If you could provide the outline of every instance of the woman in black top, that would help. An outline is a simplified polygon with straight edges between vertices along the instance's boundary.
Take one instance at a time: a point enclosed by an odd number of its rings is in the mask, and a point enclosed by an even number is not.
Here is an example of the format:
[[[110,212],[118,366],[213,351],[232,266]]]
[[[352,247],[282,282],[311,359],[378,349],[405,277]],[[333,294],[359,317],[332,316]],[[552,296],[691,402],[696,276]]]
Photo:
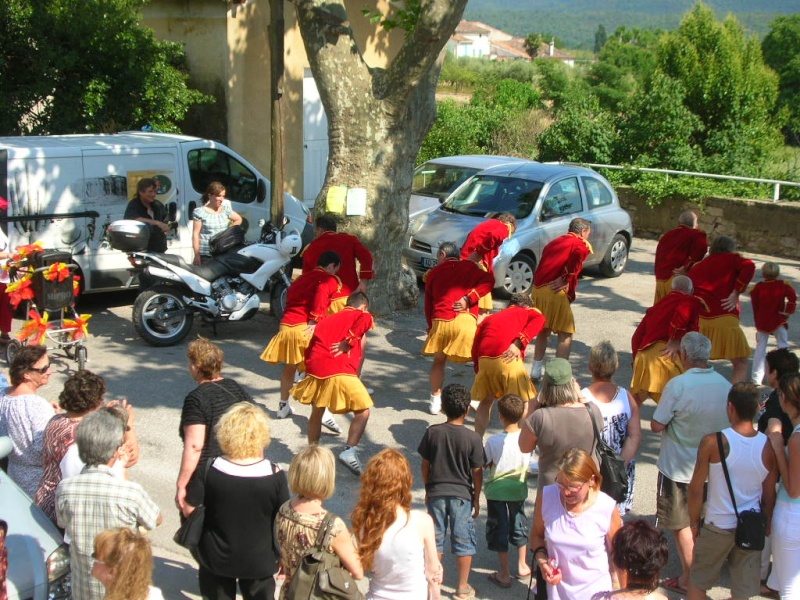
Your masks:
[[[213,432],[216,424],[228,408],[241,401],[252,402],[251,396],[234,381],[221,376],[223,361],[223,352],[217,345],[200,337],[188,345],[187,353],[190,374],[199,385],[187,395],[184,401],[179,429],[179,434],[184,444],[177,484],[176,496],[175,500],[179,510],[183,510],[187,487],[199,463],[211,457],[219,456],[221,451]]]
[[[189,486],[183,513],[186,517],[199,505],[205,505],[203,532],[198,547],[199,581],[202,598],[209,600],[235,600],[237,583],[245,600],[273,600],[275,591],[274,575],[278,567],[278,547],[273,535],[275,518],[281,505],[290,498],[286,474],[274,463],[262,457],[269,442],[269,429],[264,411],[253,403],[241,402],[233,406],[222,416],[216,428],[216,435],[223,453],[222,457],[212,458],[210,467],[202,466]]]

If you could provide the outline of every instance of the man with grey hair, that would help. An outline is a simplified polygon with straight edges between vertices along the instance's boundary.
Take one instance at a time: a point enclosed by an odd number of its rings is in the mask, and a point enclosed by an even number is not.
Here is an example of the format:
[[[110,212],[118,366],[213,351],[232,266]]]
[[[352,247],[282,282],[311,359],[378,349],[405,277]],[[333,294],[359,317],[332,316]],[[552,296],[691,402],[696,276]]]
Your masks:
[[[682,568],[682,575],[665,580],[662,586],[685,595],[692,561],[693,540],[688,509],[688,485],[692,479],[698,448],[703,436],[722,430],[728,425],[727,400],[731,384],[708,365],[712,342],[699,332],[689,332],[684,335],[680,343],[680,358],[686,372],[670,380],[665,387],[651,422],[652,432],[661,433],[661,444],[657,465],[659,473],[657,487],[657,525],[673,531]]]
[[[681,213],[678,219],[678,227],[667,232],[660,238],[655,252],[654,268],[656,280],[656,289],[654,299],[654,306],[671,291],[670,285],[673,277],[677,275],[685,275],[693,265],[703,259],[708,248],[707,234],[698,227],[698,216],[692,211],[688,210]]]
[[[430,389],[429,412],[437,415],[441,409],[441,392],[444,382],[445,365],[447,361],[467,363],[472,361],[472,346],[477,326],[480,298],[491,292],[494,286],[494,276],[480,268],[476,263],[479,257],[473,255],[472,260],[460,260],[458,247],[453,242],[445,242],[440,245],[437,255],[437,264],[425,276],[424,308],[428,329],[428,335],[422,350],[423,355],[434,355],[430,373]]]
[[[702,307],[701,301],[693,295],[693,284],[687,276],[679,275],[672,279],[671,292],[648,309],[632,337],[631,344],[634,361],[634,369],[630,390],[640,407],[649,396],[658,404],[665,385],[674,377],[685,371],[680,359],[680,342],[686,333],[699,330],[699,317]]]
[[[100,410],[85,416],[76,430],[76,440],[79,456],[86,466],[80,474],[61,481],[56,491],[56,512],[58,525],[64,529],[70,540],[70,551],[73,597],[82,600],[101,600],[105,592],[102,584],[90,575],[93,564],[92,554],[95,535],[107,529],[118,527],[153,529],[162,522],[162,517],[158,507],[139,484],[119,478],[112,470],[117,461],[125,462],[123,447],[124,426],[121,420],[109,412]]]

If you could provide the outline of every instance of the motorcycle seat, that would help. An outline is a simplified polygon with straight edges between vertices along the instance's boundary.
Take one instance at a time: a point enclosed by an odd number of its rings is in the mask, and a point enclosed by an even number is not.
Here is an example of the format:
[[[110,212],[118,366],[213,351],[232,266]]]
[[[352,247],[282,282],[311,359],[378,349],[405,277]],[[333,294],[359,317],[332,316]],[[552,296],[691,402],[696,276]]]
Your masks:
[[[180,255],[164,253],[159,253],[158,257],[169,264],[179,267],[188,271],[207,281],[213,281],[229,272],[229,268],[225,265],[214,259],[208,261],[202,265],[193,265],[186,262]]]

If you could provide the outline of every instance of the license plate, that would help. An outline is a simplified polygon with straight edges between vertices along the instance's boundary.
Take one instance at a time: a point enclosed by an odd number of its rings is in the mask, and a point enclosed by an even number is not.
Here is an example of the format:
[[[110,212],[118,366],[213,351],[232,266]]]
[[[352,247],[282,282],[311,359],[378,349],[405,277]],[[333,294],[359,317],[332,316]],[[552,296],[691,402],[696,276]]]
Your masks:
[[[421,260],[421,264],[423,268],[429,269],[435,266],[436,266],[437,262],[436,259],[430,258],[422,258]]]

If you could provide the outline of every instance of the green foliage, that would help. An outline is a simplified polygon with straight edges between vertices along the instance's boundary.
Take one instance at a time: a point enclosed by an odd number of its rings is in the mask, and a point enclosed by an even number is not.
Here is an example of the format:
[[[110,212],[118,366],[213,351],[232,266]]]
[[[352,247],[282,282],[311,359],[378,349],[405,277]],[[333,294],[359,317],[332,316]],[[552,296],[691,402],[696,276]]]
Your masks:
[[[492,152],[491,143],[493,130],[502,127],[504,112],[483,106],[476,106],[469,104],[460,104],[452,100],[445,100],[439,103],[437,118],[422,144],[417,160],[418,164],[437,157],[465,154],[480,154]]]
[[[524,40],[524,46],[527,53],[531,58],[535,58],[538,56],[541,45],[546,41],[542,33],[529,33]]]
[[[608,113],[600,109],[597,99],[593,97],[584,97],[566,102],[557,113],[557,120],[544,132],[539,141],[539,159],[545,161],[567,161],[597,163],[609,163],[612,159],[613,148],[617,136],[613,120]]]
[[[538,59],[534,61],[539,74],[538,82],[544,99],[550,101],[556,111],[565,103],[586,98],[590,95],[589,87],[586,81],[577,70],[559,61],[548,59]]]
[[[541,105],[541,94],[530,84],[523,83],[512,79],[503,79],[493,85],[485,85],[478,88],[472,96],[471,104],[508,112],[516,112],[536,108]]]
[[[604,25],[602,23],[598,25],[597,30],[595,34],[594,47],[594,53],[598,54],[606,43],[607,41],[607,33]]]
[[[25,5],[19,0],[7,0],[0,12],[4,31],[14,31],[17,42],[0,47],[0,97],[2,101],[2,134],[46,134],[85,132],[104,132],[140,128],[146,124],[163,131],[179,131],[179,124],[191,106],[211,99],[188,87],[184,53],[181,45],[156,40],[150,30],[138,26],[138,11],[145,0],[84,0],[79,7],[71,0],[42,0]],[[17,40],[29,48],[28,60],[20,61]]]
[[[800,13],[778,18],[771,24],[771,29],[762,42],[762,49],[765,62],[779,75],[779,110],[787,111],[785,132],[788,140],[795,144],[800,144]]]
[[[387,31],[398,28],[410,33],[414,29],[419,20],[422,10],[422,4],[421,0],[404,0],[402,8],[398,8],[398,5],[392,4],[394,12],[390,18],[377,11],[366,8],[362,9],[361,13],[373,24],[379,23]]]

